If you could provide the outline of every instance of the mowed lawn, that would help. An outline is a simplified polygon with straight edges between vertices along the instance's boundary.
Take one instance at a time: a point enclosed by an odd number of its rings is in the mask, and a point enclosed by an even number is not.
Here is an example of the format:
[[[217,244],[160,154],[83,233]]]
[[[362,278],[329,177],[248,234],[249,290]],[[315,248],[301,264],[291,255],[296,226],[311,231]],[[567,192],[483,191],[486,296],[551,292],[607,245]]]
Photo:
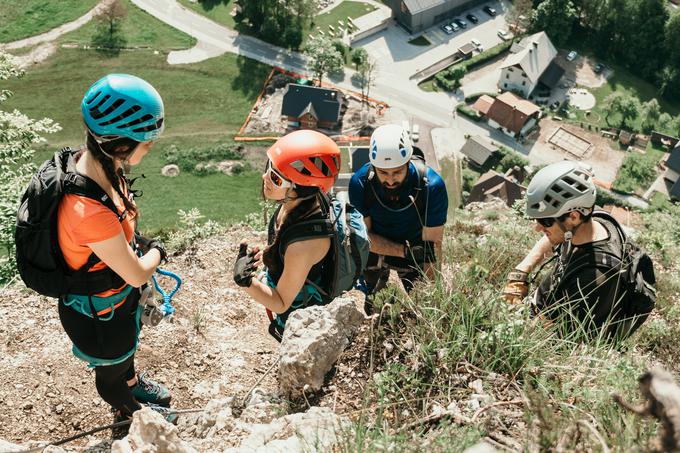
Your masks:
[[[229,54],[196,64],[171,66],[166,63],[167,52],[148,49],[121,52],[116,58],[106,58],[91,50],[60,48],[55,55],[40,65],[30,68],[22,78],[3,81],[3,88],[14,92],[14,96],[0,106],[4,110],[17,109],[32,118],[52,118],[62,126],[62,131],[47,136],[47,144],[39,146],[35,161],[43,161],[62,146],[78,146],[85,140],[79,104],[87,88],[96,80],[109,73],[129,73],[142,77],[154,85],[164,99],[166,111],[166,130],[142,165],[134,170],[133,175],[144,173],[147,178],[137,182],[136,186],[145,192],[139,203],[142,213],[140,228],[147,232],[177,228],[177,210],[196,207],[208,218],[224,223],[242,220],[249,213],[258,210],[260,175],[255,173],[227,177],[222,175],[198,176],[185,173],[176,178],[164,178],[160,176],[162,148],[175,144],[180,148],[232,142],[234,136],[247,116],[271,68],[252,60]],[[148,16],[146,33],[153,32],[154,39],[146,44],[155,49],[159,40],[170,44],[189,38]],[[134,20],[142,12],[132,5],[126,20]],[[74,34],[86,35],[86,29],[64,36],[64,40],[72,39]]]
[[[163,50],[184,49],[194,46],[196,42],[194,38],[169,26],[150,15],[136,6],[129,0],[121,0],[126,14],[122,22],[121,33],[126,39],[126,47],[131,48],[144,47]],[[98,25],[95,19],[82,27],[60,38],[60,43],[74,43],[82,45],[89,45]]]
[[[43,33],[78,18],[86,13],[96,5],[98,0],[15,0],[0,0],[0,42],[7,43]]]

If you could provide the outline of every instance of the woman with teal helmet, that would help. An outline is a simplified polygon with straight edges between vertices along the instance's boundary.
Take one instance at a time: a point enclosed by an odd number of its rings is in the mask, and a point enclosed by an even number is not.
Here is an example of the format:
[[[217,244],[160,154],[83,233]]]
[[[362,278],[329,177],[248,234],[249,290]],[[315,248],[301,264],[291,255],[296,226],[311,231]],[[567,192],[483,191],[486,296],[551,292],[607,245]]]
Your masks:
[[[106,291],[85,295],[69,294],[59,300],[59,312],[61,323],[72,342],[74,354],[95,369],[96,386],[100,395],[115,410],[117,422],[128,418],[145,403],[172,421],[177,418],[168,409],[171,396],[165,387],[135,372],[134,357],[138,343],[141,311],[139,303],[143,289],[160,263],[167,257],[162,243],[144,238],[135,233],[138,212],[125,175],[125,168],[140,163],[164,129],[164,106],[159,93],[146,81],[136,76],[124,74],[110,74],[95,82],[86,93],[80,105],[86,129],[86,143],[76,154],[76,172],[90,184],[96,184],[113,201],[113,205],[68,192],[60,202],[58,216],[58,240],[66,263],[71,270],[88,269],[87,273],[106,270],[116,277]]]

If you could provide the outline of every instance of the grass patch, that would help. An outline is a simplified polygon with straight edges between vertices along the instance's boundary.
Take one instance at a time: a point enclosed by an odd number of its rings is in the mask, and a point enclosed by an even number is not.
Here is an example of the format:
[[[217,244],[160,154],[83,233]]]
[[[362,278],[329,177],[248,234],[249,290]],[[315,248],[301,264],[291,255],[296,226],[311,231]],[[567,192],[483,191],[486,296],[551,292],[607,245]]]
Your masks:
[[[333,26],[337,33],[339,25],[338,21],[341,20],[346,24],[348,18],[355,19],[369,13],[374,11],[376,7],[372,5],[357,1],[345,0],[329,11],[313,18],[311,29],[304,32],[303,43],[300,47],[304,47],[304,43],[309,39],[308,33],[314,35],[317,27],[327,34],[330,33],[329,25]]]
[[[612,93],[617,92],[635,96],[643,103],[656,98],[661,107],[661,111],[674,116],[680,114],[680,101],[663,98],[658,95],[658,87],[634,75],[625,67],[613,64],[607,66],[615,71],[603,86],[594,89],[588,88],[596,99],[596,105],[591,110],[600,118],[596,123],[600,127],[620,126],[621,118],[619,114],[609,115],[608,122],[605,118],[606,114],[602,108],[604,99]],[[625,128],[639,131],[642,130],[642,117],[638,116],[634,121],[629,121]],[[577,120],[592,122],[592,116],[586,117],[585,111],[574,109]],[[672,133],[673,131],[662,130],[662,132]]]
[[[431,42],[423,35],[420,36],[412,40],[408,41],[409,44],[417,46],[427,46],[431,45]]]
[[[231,29],[237,29],[237,25],[231,15],[234,5],[230,0],[215,1],[213,0],[196,1],[182,0],[178,0],[179,3],[188,9],[190,9],[207,17],[214,21]]]
[[[46,32],[63,24],[74,20],[85,14],[97,4],[99,0],[65,0],[55,1],[33,0],[2,0],[0,7],[0,42],[6,43],[37,35]]]
[[[183,49],[189,48],[195,45],[196,39],[158,20],[136,6],[129,0],[122,0],[127,14],[122,23],[122,35],[126,38],[128,48],[147,47],[160,50]],[[73,43],[81,45],[90,45],[97,25],[94,19],[82,27],[64,36],[59,40],[63,43]]]
[[[644,155],[636,152],[631,152],[624,160],[622,165],[613,184],[613,189],[622,192],[628,193],[643,194],[656,177],[656,165],[657,159],[650,153]]]

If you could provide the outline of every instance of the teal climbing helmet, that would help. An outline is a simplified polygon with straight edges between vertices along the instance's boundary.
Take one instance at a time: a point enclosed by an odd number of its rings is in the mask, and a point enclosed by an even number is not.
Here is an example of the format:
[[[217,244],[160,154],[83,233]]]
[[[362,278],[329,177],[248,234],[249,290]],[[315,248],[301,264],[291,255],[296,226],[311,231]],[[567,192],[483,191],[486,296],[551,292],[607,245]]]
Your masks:
[[[164,109],[163,102],[158,92],[146,81],[136,76],[125,74],[109,74],[96,82],[89,88],[81,103],[81,109],[85,123],[91,132],[100,139],[112,139],[118,137],[126,137],[139,142],[151,141],[157,139],[164,129]]]

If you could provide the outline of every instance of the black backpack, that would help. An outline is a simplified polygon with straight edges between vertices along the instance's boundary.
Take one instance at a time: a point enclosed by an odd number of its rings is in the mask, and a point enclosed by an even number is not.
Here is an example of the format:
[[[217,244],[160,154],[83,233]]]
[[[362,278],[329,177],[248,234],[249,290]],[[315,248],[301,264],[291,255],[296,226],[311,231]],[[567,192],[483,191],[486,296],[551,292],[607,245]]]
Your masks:
[[[618,221],[607,212],[595,209],[591,217],[604,219],[614,225],[619,235],[622,244],[621,257],[602,250],[596,250],[594,254],[595,261],[604,267],[608,268],[608,272],[618,272],[620,281],[626,293],[621,301],[620,306],[622,312],[618,318],[635,320],[627,334],[628,335],[635,331],[648,317],[655,305],[656,299],[656,282],[652,259],[641,248],[628,238]],[[576,261],[570,268],[569,275],[577,272],[588,263],[580,265]],[[567,279],[568,275],[564,275],[563,280]]]
[[[126,282],[108,267],[99,271],[87,272],[91,268],[101,260],[93,253],[83,267],[75,271],[71,271],[65,261],[58,242],[57,214],[60,202],[64,194],[74,194],[87,197],[98,201],[114,212],[121,223],[127,213],[120,214],[112,200],[96,182],[76,172],[76,152],[67,147],[55,154],[53,159],[44,162],[32,178],[22,197],[17,213],[17,221],[15,235],[17,265],[20,275],[26,286],[43,295],[57,298],[69,294],[93,295],[106,290],[122,286]]]
[[[427,167],[423,151],[419,147],[414,147],[412,156],[410,161],[414,166],[418,175],[418,185],[414,188],[416,192],[414,202],[423,226],[425,226],[428,193],[427,188],[428,181],[427,176]],[[377,202],[382,204],[387,209],[391,209],[385,206],[377,195],[376,189],[377,179],[375,176],[375,171],[372,167],[368,174],[367,181],[368,189],[364,189],[364,207],[367,208]]]

